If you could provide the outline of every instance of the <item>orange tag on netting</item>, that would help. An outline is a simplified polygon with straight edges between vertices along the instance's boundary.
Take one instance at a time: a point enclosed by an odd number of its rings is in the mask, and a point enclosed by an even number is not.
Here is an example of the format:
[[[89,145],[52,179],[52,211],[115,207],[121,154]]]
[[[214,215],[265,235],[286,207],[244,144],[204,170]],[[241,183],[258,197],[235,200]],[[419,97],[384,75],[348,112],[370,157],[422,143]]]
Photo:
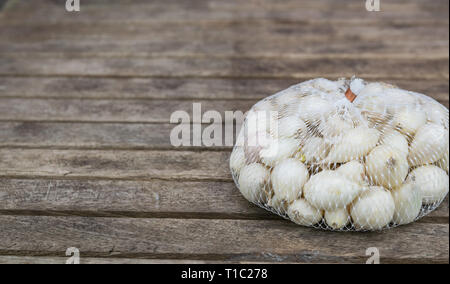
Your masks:
[[[345,95],[348,100],[353,103],[353,102],[356,98],[356,96],[352,91],[350,87],[349,87],[346,92]]]

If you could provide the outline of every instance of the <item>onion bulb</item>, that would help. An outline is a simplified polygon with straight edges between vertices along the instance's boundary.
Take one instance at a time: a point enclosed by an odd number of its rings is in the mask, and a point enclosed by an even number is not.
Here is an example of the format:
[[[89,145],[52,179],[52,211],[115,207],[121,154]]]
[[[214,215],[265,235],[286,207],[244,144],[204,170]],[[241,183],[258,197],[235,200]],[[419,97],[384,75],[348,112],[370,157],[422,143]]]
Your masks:
[[[408,173],[409,167],[406,157],[396,150],[386,145],[381,145],[372,150],[370,154],[366,158],[366,171],[370,181],[374,184],[391,189],[400,186],[404,181]]]
[[[379,95],[384,93],[384,91],[387,87],[387,85],[379,83],[369,83],[360,91],[357,97],[354,102],[355,105],[360,108],[363,112],[376,114],[383,115],[387,114],[388,110],[387,104],[385,98]]]
[[[408,161],[411,167],[434,163],[441,159],[445,153],[449,146],[449,132],[443,126],[436,124],[432,123],[428,123],[420,128],[417,132],[412,142],[411,141],[410,149],[408,157]]]
[[[263,203],[267,202],[270,193],[268,185],[268,181],[270,176],[270,172],[262,165],[257,163],[254,163],[243,167],[240,173],[238,182],[240,191],[245,198],[251,202],[256,203]]]
[[[230,157],[230,167],[232,171],[233,174],[238,177],[241,170],[245,165],[245,155],[243,147],[235,147]]]
[[[411,137],[416,133],[418,129],[424,125],[427,121],[427,117],[425,112],[419,109],[415,108],[409,108],[405,107],[405,108],[398,110],[395,114],[393,120],[393,125],[398,131]]]
[[[299,140],[292,138],[282,138],[278,139],[273,139],[267,147],[262,149],[259,153],[262,162],[266,165],[270,167],[274,167],[277,163],[285,159],[293,156],[299,150],[300,146]]]
[[[329,149],[327,144],[323,138],[317,137],[310,137],[310,138],[306,140],[303,146],[300,151],[306,163],[316,163],[322,161],[328,154]]]
[[[339,208],[343,208],[350,204],[361,191],[363,187],[354,182],[351,181],[335,171],[325,170],[311,177],[304,187],[304,195],[307,201],[316,208],[326,210],[335,210]]]
[[[291,204],[288,208],[287,212],[290,219],[294,222],[300,225],[306,226],[310,226],[314,225],[318,223],[322,220],[323,216],[322,211],[314,207],[305,200],[303,199],[298,199]]]
[[[250,135],[259,132],[270,132],[271,122],[272,124],[276,123],[276,119],[275,112],[264,111],[262,110],[258,111],[254,110],[250,110],[246,116],[245,121],[245,127],[246,133]]]
[[[324,217],[326,222],[328,226],[335,230],[338,230],[344,228],[350,221],[350,217],[347,208],[341,208],[333,211],[326,211]]]
[[[442,126],[447,129],[449,129],[449,111],[443,106],[433,101],[432,102],[426,101],[428,102],[425,102],[424,108],[426,112],[428,121]]]
[[[427,205],[441,202],[445,198],[449,191],[449,178],[445,171],[438,167],[433,165],[427,165],[415,169],[409,174],[407,182],[412,184],[416,186],[421,192],[422,199],[422,203]]]
[[[366,183],[365,178],[365,170],[364,165],[357,161],[351,161],[339,167],[336,171],[338,173],[342,175],[352,181],[360,185],[364,185]]]
[[[326,161],[330,163],[343,163],[360,158],[368,154],[377,144],[379,140],[380,134],[379,130],[363,127],[359,127],[354,129],[349,130],[338,139],[332,147]]]
[[[260,152],[261,150],[266,149],[275,141],[268,132],[263,131],[261,132],[251,133],[247,135],[244,135],[244,150],[247,164],[255,163],[261,161]]]
[[[302,194],[303,187],[309,178],[309,174],[307,169],[305,165],[299,161],[295,159],[286,159],[276,165],[271,174],[271,181],[275,199],[289,203],[290,203],[299,198]]]
[[[398,188],[392,190],[392,194],[395,204],[395,211],[393,220],[395,224],[399,225],[406,224],[413,222],[418,216],[421,210],[422,206],[422,198],[420,190],[414,185],[410,183],[406,183]]]
[[[278,123],[276,129],[271,129],[271,133],[273,137],[278,138],[289,138],[297,136],[301,134],[303,134],[303,136],[306,136],[307,127],[304,121],[299,118],[295,116],[286,116],[278,120]]]
[[[334,108],[333,104],[319,96],[310,95],[301,99],[298,109],[298,114],[301,119],[307,123],[311,124],[330,115]]]
[[[448,175],[449,171],[449,150],[447,147],[447,150],[443,157],[437,162],[437,166],[439,166],[439,167],[447,172]]]
[[[347,131],[355,127],[352,121],[348,121],[344,119],[343,118],[342,116],[338,115],[333,115],[326,119],[322,120],[318,128],[319,131],[323,136],[328,137],[338,136]]]
[[[350,210],[353,223],[356,229],[363,230],[379,230],[390,224],[394,216],[395,210],[395,205],[394,200],[390,192],[381,187],[371,187],[362,193],[353,203]]]
[[[386,130],[383,135],[381,139],[381,144],[390,147],[394,150],[397,151],[406,157],[408,156],[409,148],[409,146],[408,141],[404,135],[399,132],[395,130]]]

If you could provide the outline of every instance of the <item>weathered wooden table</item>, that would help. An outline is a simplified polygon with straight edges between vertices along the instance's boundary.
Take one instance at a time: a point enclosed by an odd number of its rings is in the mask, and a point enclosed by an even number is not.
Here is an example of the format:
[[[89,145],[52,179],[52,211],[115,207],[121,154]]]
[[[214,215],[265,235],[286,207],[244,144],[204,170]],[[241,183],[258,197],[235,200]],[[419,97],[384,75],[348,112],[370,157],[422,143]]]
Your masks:
[[[433,214],[413,224],[378,233],[333,233],[300,227],[253,206],[243,199],[232,181],[228,168],[229,147],[172,147],[168,136],[174,125],[169,124],[170,114],[177,110],[191,111],[193,102],[200,102],[204,111],[247,110],[258,100],[296,82],[319,76],[334,78],[356,74],[366,79],[387,81],[405,88],[428,94],[449,107],[449,4],[447,0],[381,0],[381,12],[366,12],[364,0],[333,1],[329,0],[250,0],[221,0],[81,1],[81,12],[66,12],[65,1],[40,1],[0,0],[0,194],[0,263],[64,263],[66,248],[79,248],[82,263],[241,262],[366,262],[366,248],[378,247],[382,263],[449,263],[449,219],[448,200]]]

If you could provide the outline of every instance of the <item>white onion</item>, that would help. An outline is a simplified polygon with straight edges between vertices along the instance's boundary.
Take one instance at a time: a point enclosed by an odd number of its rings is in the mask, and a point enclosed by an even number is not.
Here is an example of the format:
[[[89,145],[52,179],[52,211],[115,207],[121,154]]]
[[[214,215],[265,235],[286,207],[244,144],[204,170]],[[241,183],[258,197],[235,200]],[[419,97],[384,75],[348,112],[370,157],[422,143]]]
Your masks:
[[[335,107],[328,101],[318,96],[311,95],[301,99],[298,109],[298,114],[301,119],[307,123],[314,123],[314,122],[324,118],[331,114]]]
[[[288,215],[291,220],[296,223],[300,225],[306,226],[310,226],[314,225],[318,223],[322,220],[323,215],[321,211],[313,206],[303,199],[298,199],[291,204],[288,208]]]
[[[304,137],[305,135],[306,137],[307,127],[304,121],[299,118],[295,116],[286,116],[278,120],[278,122],[277,129],[271,129],[271,133],[273,137],[278,138],[289,138],[303,134]]]
[[[230,167],[232,171],[235,176],[239,176],[241,170],[245,165],[245,155],[243,147],[235,147],[230,157]]]
[[[293,156],[300,149],[299,140],[292,138],[281,138],[279,139],[274,139],[268,147],[262,149],[259,153],[262,162],[266,165],[270,167],[274,166],[279,162],[285,159]]]
[[[449,150],[447,147],[447,150],[443,157],[437,162],[437,164],[439,167],[447,172],[448,175],[449,171]]]
[[[357,106],[363,111],[375,113],[382,115],[387,113],[388,109],[386,101],[380,94],[382,94],[386,88],[386,84],[376,83],[369,83],[361,90],[360,90],[359,94],[353,103]]]
[[[428,121],[442,126],[448,130],[449,128],[449,111],[443,106],[433,101],[426,101],[424,105],[424,108],[426,112]]]
[[[363,230],[379,230],[390,224],[394,216],[395,210],[395,204],[391,193],[381,187],[371,187],[362,193],[354,202],[351,207],[351,215],[354,226],[358,229]]]
[[[381,144],[392,148],[393,150],[397,151],[406,157],[408,156],[409,148],[409,146],[407,138],[402,134],[395,130],[386,130],[383,134],[383,135],[381,139]]]
[[[406,157],[396,150],[386,145],[376,146],[366,158],[366,171],[370,181],[374,184],[382,186],[391,189],[400,186],[406,178],[409,168]]]
[[[379,140],[380,134],[378,130],[369,128],[361,127],[357,127],[359,128],[352,129],[343,134],[343,136],[335,142],[335,143],[331,148],[330,152],[326,159],[327,162],[332,163],[343,163],[360,158],[368,154],[377,144]]]
[[[417,187],[417,186],[410,183],[406,183],[396,189],[392,190],[392,194],[395,204],[395,211],[393,219],[394,223],[398,225],[407,224],[413,222],[418,216],[421,210],[422,206],[422,200],[421,191]]]
[[[350,221],[351,220],[347,208],[342,208],[332,211],[326,211],[324,216],[325,222],[326,220],[327,225],[333,229],[338,230],[344,228]]]
[[[326,119],[322,120],[320,124],[318,129],[321,134],[326,137],[338,136],[345,132],[353,128],[354,128],[354,126],[353,122],[345,120],[339,115],[333,115]]]
[[[307,201],[316,208],[326,210],[333,210],[345,207],[353,201],[356,196],[362,191],[363,187],[354,182],[351,181],[335,171],[325,170],[311,177],[304,187],[304,195]]]
[[[427,122],[427,118],[426,114],[423,110],[414,108],[408,108],[404,108],[399,110],[395,113],[393,121],[393,126],[398,130],[403,133],[407,135],[412,136],[416,133],[419,128],[423,126]]]
[[[432,204],[440,202],[445,198],[449,191],[449,178],[445,171],[438,167],[433,165],[428,165],[426,166],[418,167],[411,172],[408,177],[408,182],[416,186],[421,191],[422,199],[423,204]]]
[[[342,175],[352,181],[360,185],[364,185],[366,184],[365,175],[365,169],[364,165],[357,161],[351,161],[339,167],[336,171],[338,173]]]
[[[432,123],[428,123],[420,128],[417,132],[411,144],[408,159],[410,166],[417,166],[434,163],[441,159],[445,153],[449,146],[449,132],[443,126],[436,124]]]
[[[269,148],[273,144],[275,140],[271,137],[269,133],[264,131],[248,134],[244,139],[244,150],[247,164],[254,163],[262,161],[260,155],[261,150]]]
[[[396,87],[386,88],[383,96],[386,100],[388,104],[389,111],[393,113],[405,108],[412,109],[416,108],[419,104],[419,100],[416,95],[410,92]]]
[[[329,148],[324,139],[319,137],[310,137],[310,138],[306,140],[303,146],[300,151],[303,158],[306,163],[316,163],[322,161],[328,154]]]
[[[272,186],[274,194],[274,198],[280,200],[290,203],[299,198],[302,194],[303,187],[309,178],[309,174],[307,169],[305,165],[299,161],[295,159],[287,159],[282,161],[276,165],[271,174],[271,178]]]
[[[267,184],[270,176],[270,172],[262,165],[257,163],[254,163],[243,167],[240,173],[239,180],[239,188],[242,194],[245,198],[251,202],[256,203],[264,203],[268,200],[269,194],[269,189]]]

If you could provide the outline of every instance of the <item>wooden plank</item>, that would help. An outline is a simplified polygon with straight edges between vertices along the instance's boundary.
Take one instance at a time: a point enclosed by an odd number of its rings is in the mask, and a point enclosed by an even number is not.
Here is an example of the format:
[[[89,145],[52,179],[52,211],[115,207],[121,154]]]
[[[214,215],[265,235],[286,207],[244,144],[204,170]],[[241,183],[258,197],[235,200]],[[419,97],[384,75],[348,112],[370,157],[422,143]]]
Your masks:
[[[186,111],[192,119],[193,103],[200,103],[202,112],[213,110],[218,112],[224,116],[225,111],[248,111],[255,102],[243,100],[169,100],[131,100],[127,101],[105,100],[77,100],[71,99],[67,100],[51,99],[24,99],[0,98],[0,120],[28,120],[64,121],[131,122],[160,123],[166,123],[170,122],[170,117],[173,112],[178,111]]]
[[[174,179],[231,181],[228,164],[229,152],[199,151],[120,151],[80,150],[66,150],[0,149],[1,162],[0,167],[0,177],[55,177],[88,178],[129,179]]]
[[[357,25],[346,23],[328,23],[244,22],[233,22],[202,24],[173,24],[155,23],[150,25],[140,24],[124,25],[120,23],[94,25],[85,23],[69,24],[58,23],[52,24],[13,25],[6,23],[0,31],[0,53],[17,53],[56,56],[87,56],[120,57],[177,56],[223,56],[284,57],[293,57],[302,55],[335,56],[353,58],[385,56],[395,57],[437,57],[448,58],[448,23],[438,24],[430,26],[418,24],[402,25],[390,22],[382,22],[375,25]]]
[[[190,99],[221,100],[234,99],[259,100],[297,83],[308,80],[311,78],[288,79],[257,79],[183,78],[118,78],[62,77],[0,77],[0,97],[43,98],[107,99],[168,99],[172,100],[183,99]],[[389,79],[384,81],[398,86],[405,89],[426,94],[440,101],[449,101],[449,80],[399,80]]]
[[[169,123],[171,115],[176,111],[184,111],[190,115],[192,121],[193,103],[201,104],[201,108],[202,114],[207,111],[215,111],[221,114],[223,123],[225,120],[225,112],[234,112],[236,111],[247,112],[257,101],[245,100],[169,100],[119,100],[83,100],[69,99],[65,100],[53,99],[26,99],[0,98],[0,120],[7,121],[21,121],[74,122],[108,122],[115,123],[119,122],[134,123]],[[448,107],[448,99],[440,102]],[[214,123],[221,123],[219,120]]]
[[[80,256],[80,264],[229,264],[235,262],[219,261],[192,260],[186,259],[181,260],[173,259],[147,259],[125,258],[98,258],[86,257]],[[0,256],[0,264],[66,264],[68,257],[40,257],[18,256]],[[250,262],[240,261],[242,264],[248,263]]]
[[[394,60],[372,59],[306,58],[285,59],[265,58],[260,59],[250,58],[217,58],[213,60],[209,58],[78,58],[71,57],[65,58],[46,58],[28,57],[22,56],[0,56],[0,75],[43,76],[102,76],[125,77],[159,77],[163,76],[180,77],[216,77],[245,78],[294,78],[317,77],[350,77],[355,74],[368,79],[381,76],[392,79],[448,79],[449,61],[440,59],[398,59]]]
[[[167,22],[220,20],[278,19],[300,21],[326,21],[330,19],[363,23],[388,20],[431,21],[438,19],[448,20],[448,1],[443,0],[427,1],[423,0],[417,1],[402,0],[393,2],[389,1],[382,3],[382,13],[367,12],[364,1],[359,0],[343,1],[336,2],[331,0],[297,1],[293,0],[283,1],[258,0],[250,1],[241,1],[237,0],[227,1],[214,0],[210,1],[201,0],[183,1],[171,0],[165,1],[161,0],[149,2],[145,1],[134,1],[132,5],[126,1],[110,1],[106,5],[105,1],[87,1],[81,4],[83,12],[79,13],[66,13],[64,0],[47,0],[36,3],[32,1],[16,1],[15,6],[8,10],[7,19],[31,23],[48,22],[69,22],[73,23],[88,22],[94,23],[103,22]],[[48,17],[49,13],[53,17]]]
[[[198,218],[202,219],[223,218],[253,219],[257,218],[270,219],[281,219],[267,211],[251,204],[243,198],[233,182],[180,182],[155,180],[151,181],[72,180],[18,179],[2,179],[0,183],[0,210],[1,214],[67,215],[121,217],[147,217]],[[446,216],[443,210],[438,216]]]
[[[62,256],[68,247],[77,247],[85,257],[119,257],[131,258],[138,257],[163,259],[192,259],[237,261],[241,260],[252,261],[261,260],[283,262],[348,262],[363,263],[367,260],[366,249],[370,247],[378,247],[382,263],[415,263],[419,262],[434,263],[448,263],[449,245],[448,238],[449,224],[415,224],[377,233],[334,233],[308,228],[304,228],[283,220],[267,220],[261,221],[245,220],[147,219],[111,218],[54,217],[40,216],[0,216],[0,223],[9,230],[0,230],[0,253],[4,255],[45,256]]]
[[[90,123],[58,123],[36,122],[2,122],[0,125],[0,147],[27,148],[76,149],[96,149],[151,150],[193,150],[188,146],[182,146],[175,148],[171,143],[170,138],[171,132],[176,125],[174,124],[144,124]],[[216,127],[221,129],[222,137],[220,145],[209,146],[207,150],[231,150],[232,146],[224,137],[236,137],[241,126],[237,123],[233,129],[227,129],[221,124],[217,124]],[[203,124],[201,127],[203,131],[210,124]],[[190,139],[190,145],[194,145],[192,136]]]
[[[45,215],[52,216],[65,215],[105,217],[117,217],[205,219],[282,219],[277,216],[246,201],[242,196],[233,182],[198,182],[150,181],[78,180],[72,180],[60,179],[56,180],[36,179],[0,179],[0,214],[13,215]],[[448,198],[433,212],[419,221],[430,223],[448,223],[449,211]]]
[[[69,211],[84,210],[96,213],[95,207],[105,215],[110,211],[120,212],[131,205],[125,200],[121,200],[122,204],[116,198],[124,198],[114,193],[124,192],[126,187],[130,197],[134,198],[146,186],[157,189],[149,192],[146,198],[140,196],[138,201],[131,201],[135,209],[129,210],[134,213],[147,207],[147,212],[151,212],[151,203],[162,208],[160,212],[175,212],[178,200],[171,200],[165,207],[160,203],[155,203],[155,196],[164,194],[158,191],[170,188],[172,192],[167,194],[177,193],[177,186],[169,181],[164,186],[152,179],[177,179],[199,181],[222,181],[227,182],[219,186],[215,183],[191,184],[180,184],[181,188],[186,187],[191,192],[196,192],[195,186],[203,189],[199,193],[199,206],[194,206],[190,196],[181,199],[187,198],[187,202],[179,201],[193,208],[180,207],[178,211],[197,212],[202,208],[213,210],[202,202],[207,199],[205,195],[220,199],[221,192],[227,192],[229,198],[236,198],[247,204],[240,196],[232,182],[228,167],[229,152],[202,151],[204,152],[172,151],[96,151],[27,149],[0,149],[1,164],[0,177],[9,178],[38,177],[56,179],[68,179],[77,181],[11,181],[7,179],[2,180],[3,193],[0,197],[5,200],[2,205],[4,210],[20,209],[18,205],[21,201],[25,210],[37,211],[41,205],[49,211]],[[102,206],[103,199],[94,201],[86,198],[87,205],[83,205],[84,196],[93,196],[105,194],[113,188],[117,188],[109,198],[115,202],[108,202]],[[112,180],[131,179],[122,183],[107,181],[102,182],[98,181],[92,182],[79,180],[86,179],[108,179]],[[54,203],[52,199],[46,201],[51,190],[57,198],[61,193],[62,204]],[[215,212],[222,214],[221,206],[209,201]],[[227,214],[242,213],[253,215],[254,211],[249,212],[241,209]],[[448,212],[448,202],[444,202],[441,212]],[[77,191],[81,200],[64,198],[78,196],[71,191]],[[438,213],[434,217],[448,217],[448,213]],[[27,199],[21,196],[30,197],[33,202],[28,205]],[[62,192],[57,188],[64,188],[68,194]],[[230,203],[238,204],[237,200],[231,199]],[[226,203],[226,208],[235,208],[230,204]],[[28,191],[19,193],[20,187]],[[10,194],[16,198],[8,195],[9,189],[14,191]],[[36,195],[32,194],[30,190],[36,191]],[[153,180],[147,184],[145,180]],[[145,204],[139,206],[141,200]],[[193,194],[192,199],[198,199]]]

